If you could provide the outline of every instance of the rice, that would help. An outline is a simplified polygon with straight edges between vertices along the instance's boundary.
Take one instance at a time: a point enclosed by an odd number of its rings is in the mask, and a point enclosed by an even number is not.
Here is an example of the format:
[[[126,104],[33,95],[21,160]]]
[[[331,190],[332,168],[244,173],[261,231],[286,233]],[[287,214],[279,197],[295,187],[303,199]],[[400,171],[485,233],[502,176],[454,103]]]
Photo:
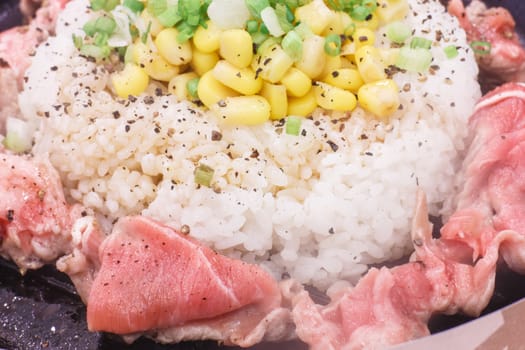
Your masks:
[[[28,71],[25,89],[19,98],[24,117],[38,125],[33,154],[47,154],[61,174],[67,195],[86,206],[94,214],[104,216],[109,223],[124,215],[144,214],[179,228],[187,224],[191,235],[221,253],[265,266],[277,278],[288,275],[324,290],[340,278],[355,282],[370,265],[401,258],[411,251],[409,230],[418,187],[426,191],[431,215],[441,216],[443,201],[454,193],[454,179],[464,147],[467,119],[480,95],[475,61],[462,30],[437,1],[411,0],[407,22],[415,31],[414,35],[433,39],[433,65],[429,74],[399,72],[392,76],[400,88],[402,106],[387,123],[380,122],[358,108],[350,115],[329,115],[320,110],[302,121],[300,136],[286,135],[283,123],[278,121],[252,127],[222,125],[214,115],[188,102],[179,102],[159,84],[151,84],[146,93],[134,99],[118,100],[109,93],[109,71],[78,55],[70,37],[92,15],[86,10],[87,0],[71,2],[58,20],[57,35],[39,48]],[[212,187],[195,185],[194,171],[201,163],[214,169]],[[459,57],[447,60],[443,48],[450,45],[458,47]],[[389,45],[380,31],[377,36],[381,46]]]

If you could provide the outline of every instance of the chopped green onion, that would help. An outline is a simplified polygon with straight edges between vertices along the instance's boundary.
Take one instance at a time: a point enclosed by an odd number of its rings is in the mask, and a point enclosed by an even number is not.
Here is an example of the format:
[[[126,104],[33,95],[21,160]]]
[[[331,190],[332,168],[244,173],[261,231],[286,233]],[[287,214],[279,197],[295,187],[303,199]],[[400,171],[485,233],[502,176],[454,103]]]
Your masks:
[[[270,4],[268,0],[245,0],[246,5],[252,16],[256,19],[261,19],[261,12],[266,8],[270,6]]]
[[[167,10],[167,1],[165,0],[149,0],[147,4],[147,9],[153,16],[157,17],[165,11]]]
[[[417,48],[402,47],[399,51],[398,58],[397,56],[396,66],[400,68],[408,71],[417,72],[422,72],[426,70],[430,65],[432,61],[432,55],[429,49]]]
[[[258,47],[266,40],[267,40],[269,36],[270,35],[259,32],[256,32],[251,35],[253,43]]]
[[[83,38],[80,36],[73,34],[72,37],[75,48],[80,49],[82,47],[83,43]]]
[[[470,45],[475,53],[479,55],[487,55],[490,53],[491,49],[491,43],[486,41],[474,41],[470,43]]]
[[[108,34],[103,32],[99,32],[95,33],[93,41],[94,45],[99,46],[99,47],[106,46],[108,41]]]
[[[177,40],[179,43],[183,43],[190,39],[193,35],[196,29],[197,28],[185,22],[181,22],[177,27],[177,29],[179,32],[177,36]]]
[[[295,28],[294,30],[303,40],[313,35],[313,33],[308,25],[304,23],[299,23]]]
[[[364,21],[368,19],[372,12],[366,7],[364,6],[356,6],[351,10],[350,14],[351,18],[356,20],[359,21]]]
[[[199,78],[195,78],[190,80],[189,80],[186,85],[186,88],[190,96],[196,99],[198,99],[198,95],[197,91],[198,91]]]
[[[114,19],[106,16],[102,16],[95,19],[89,21],[84,24],[83,29],[86,35],[93,37],[96,33],[105,33],[111,35],[115,31],[116,27],[116,23]]]
[[[275,9],[269,6],[261,11],[260,15],[263,22],[268,30],[270,35],[277,37],[279,37],[285,34],[285,32],[281,26]]]
[[[120,5],[120,0],[91,0],[90,2],[90,6],[93,11],[97,11],[101,10],[110,11],[114,9],[119,3]]]
[[[298,136],[300,132],[301,124],[301,119],[303,118],[296,116],[288,116],[286,122],[286,133],[290,135]]]
[[[137,13],[142,12],[144,8],[144,4],[141,2],[137,0],[124,0],[123,3],[124,6],[132,10],[133,12]]]
[[[260,27],[260,31],[262,34],[266,34],[269,35],[269,31],[267,27],[264,23],[261,23]]]
[[[246,31],[251,34],[258,32],[259,26],[259,22],[255,20],[248,20],[246,23]]]
[[[164,11],[157,15],[157,18],[161,24],[165,27],[172,27],[182,20],[182,18],[179,14],[178,9],[176,6],[170,6],[172,7],[167,7]]]
[[[88,36],[93,36],[96,32],[96,23],[95,25],[96,20],[94,19],[85,23],[82,29]]]
[[[458,56],[459,53],[456,46],[452,45],[445,47],[444,50],[445,54],[448,59],[452,59]]]
[[[302,56],[303,46],[303,42],[300,36],[296,32],[292,30],[287,33],[282,40],[281,45],[286,54],[295,61],[299,61]]]
[[[386,29],[386,35],[389,40],[395,43],[399,44],[404,42],[411,34],[411,30],[409,26],[404,23],[399,21],[396,21],[389,24]]]
[[[324,47],[325,53],[329,55],[330,56],[337,56],[340,54],[341,50],[341,38],[339,35],[335,34],[329,34],[325,39]]]
[[[427,50],[431,48],[432,42],[431,40],[421,37],[413,37],[411,40],[410,44],[410,48],[414,49],[418,48],[427,49]]]
[[[294,19],[293,12],[290,17],[289,13],[292,13],[286,5],[281,3],[277,3],[275,9],[275,13],[279,22],[280,26],[284,32],[288,32],[294,28],[293,21]]]
[[[99,46],[92,44],[84,44],[80,49],[80,53],[83,55],[97,59],[102,59],[108,57],[111,52],[111,50],[109,46]]]
[[[210,187],[214,172],[213,168],[203,164],[200,164],[195,170],[194,175],[194,179],[195,183],[200,185]]]
[[[261,43],[257,49],[257,53],[263,53],[272,46],[276,44],[279,44],[281,40],[280,39],[275,37],[269,36],[265,41]]]
[[[149,34],[151,30],[152,22],[150,21],[149,20],[148,25],[146,30],[141,36],[141,40],[143,44],[147,43],[147,41]]]

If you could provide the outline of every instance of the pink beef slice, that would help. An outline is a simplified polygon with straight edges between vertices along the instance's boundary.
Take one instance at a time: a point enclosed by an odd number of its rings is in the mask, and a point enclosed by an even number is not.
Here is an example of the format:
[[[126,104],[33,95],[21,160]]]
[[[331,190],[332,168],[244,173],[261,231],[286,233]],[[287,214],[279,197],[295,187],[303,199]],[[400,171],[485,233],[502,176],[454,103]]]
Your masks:
[[[74,221],[81,216],[81,206],[71,206],[66,202],[58,174],[46,158],[36,158],[11,154],[0,148],[0,255],[13,259],[22,270],[38,268],[45,263],[53,261],[70,250],[70,231]]]
[[[272,323],[277,327],[289,321],[289,311],[281,307],[281,292],[278,283],[265,271],[257,266],[223,256],[192,239],[177,232],[171,228],[147,218],[138,216],[121,218],[115,225],[112,233],[102,244],[99,251],[101,266],[92,284],[87,303],[87,317],[89,329],[93,331],[105,331],[123,335],[156,330],[164,330],[165,341],[175,341],[212,338],[231,344],[246,346],[260,341],[268,331],[262,323]],[[283,333],[290,332],[281,326]],[[283,336],[273,334],[273,339]],[[275,320],[277,313],[280,320]]]

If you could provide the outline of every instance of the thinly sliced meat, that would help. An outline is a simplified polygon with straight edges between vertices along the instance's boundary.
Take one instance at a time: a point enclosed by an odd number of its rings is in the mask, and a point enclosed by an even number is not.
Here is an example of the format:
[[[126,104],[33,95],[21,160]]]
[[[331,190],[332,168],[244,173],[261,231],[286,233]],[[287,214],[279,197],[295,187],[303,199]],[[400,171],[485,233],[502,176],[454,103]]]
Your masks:
[[[525,50],[521,45],[515,26],[515,22],[510,12],[506,9],[501,7],[487,8],[483,2],[478,0],[474,0],[465,8],[462,0],[450,0],[448,6],[448,11],[457,17],[461,26],[465,29],[469,41],[485,41],[491,43],[491,49],[489,54],[483,55],[477,55],[477,60],[480,66],[481,78],[492,86],[501,82],[518,81],[523,81],[525,78]]]
[[[47,262],[53,261],[60,256],[69,251],[70,231],[74,221],[81,216],[81,208],[77,206],[70,207],[66,202],[58,174],[47,159],[38,159],[10,154],[0,149],[0,199],[0,250],[1,254],[14,260],[22,270],[38,268]]]
[[[371,269],[359,282],[355,287],[350,287],[338,293],[327,306],[315,305],[306,292],[292,293],[293,315],[299,338],[308,343],[312,349],[379,349],[429,334],[427,323],[431,315],[436,312],[453,313],[460,311],[473,315],[478,315],[489,301],[493,291],[496,266],[498,259],[498,249],[503,243],[513,240],[525,242],[524,238],[513,231],[505,231],[490,243],[483,258],[469,264],[451,259],[445,242],[431,239],[432,227],[429,222],[424,196],[420,196],[413,225],[412,233],[416,251],[412,262],[393,268]],[[468,253],[470,248],[464,244],[463,249]]]
[[[88,325],[89,329],[124,334],[152,331],[159,331],[162,337],[172,340],[205,339],[216,339],[228,344],[247,346],[262,340],[267,332],[274,338],[289,337],[289,311],[281,307],[281,291],[276,281],[260,267],[223,256],[168,227],[143,217],[126,217],[120,219],[114,227],[112,234],[104,241],[100,249],[101,266],[91,287],[87,305]],[[280,331],[286,334],[273,334],[267,326],[281,324]]]

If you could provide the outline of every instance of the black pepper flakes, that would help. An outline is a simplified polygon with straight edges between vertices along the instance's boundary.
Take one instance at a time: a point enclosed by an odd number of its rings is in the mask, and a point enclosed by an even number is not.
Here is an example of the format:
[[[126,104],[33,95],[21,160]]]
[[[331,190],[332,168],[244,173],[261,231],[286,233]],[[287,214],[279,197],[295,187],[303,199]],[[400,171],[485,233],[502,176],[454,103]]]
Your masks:
[[[222,138],[222,134],[218,131],[213,130],[211,134],[211,140],[214,141],[220,141]]]
[[[14,210],[12,209],[8,209],[7,212],[7,218],[8,222],[12,222],[14,219]]]
[[[327,143],[329,145],[332,150],[332,151],[336,152],[338,150],[339,146],[334,142],[330,140],[328,140]]]

